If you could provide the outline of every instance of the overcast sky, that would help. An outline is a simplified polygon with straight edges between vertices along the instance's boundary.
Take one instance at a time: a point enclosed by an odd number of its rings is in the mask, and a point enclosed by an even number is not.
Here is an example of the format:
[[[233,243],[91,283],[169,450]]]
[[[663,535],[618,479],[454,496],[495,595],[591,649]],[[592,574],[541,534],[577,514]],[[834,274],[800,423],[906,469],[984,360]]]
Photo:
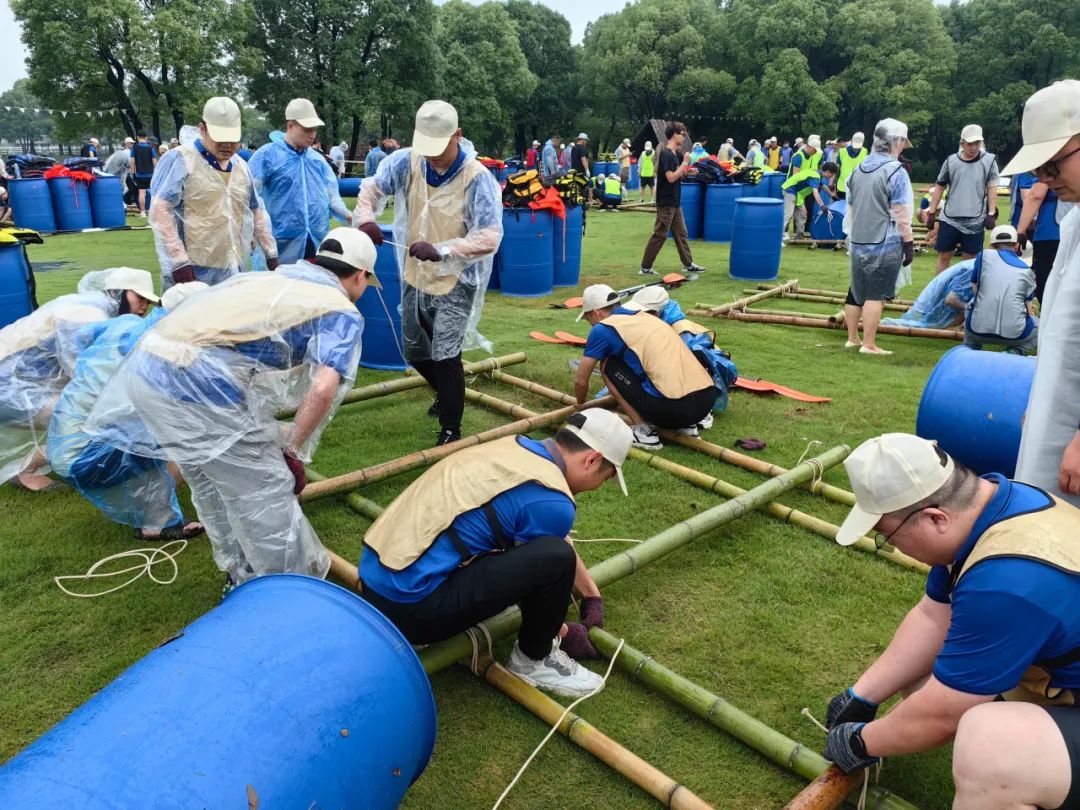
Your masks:
[[[6,54],[0,61],[0,93],[11,87],[16,80],[27,75],[24,62],[26,51],[20,37],[20,26],[15,22],[11,10],[9,0],[0,0],[0,54]],[[574,42],[580,42],[583,37],[586,24],[603,14],[620,10],[625,4],[626,0],[545,0],[544,4],[556,10],[568,18],[572,26],[572,35]]]

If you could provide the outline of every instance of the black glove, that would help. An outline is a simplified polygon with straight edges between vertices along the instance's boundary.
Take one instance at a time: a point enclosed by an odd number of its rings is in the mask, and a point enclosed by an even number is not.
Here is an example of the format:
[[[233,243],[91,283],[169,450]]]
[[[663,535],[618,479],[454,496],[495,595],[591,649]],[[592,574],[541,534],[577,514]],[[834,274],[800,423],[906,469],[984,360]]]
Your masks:
[[[574,659],[592,659],[601,658],[588,637],[588,631],[583,624],[567,622],[568,634],[562,638],[560,644],[560,649]]]
[[[880,758],[868,755],[861,734],[865,723],[841,723],[829,731],[823,756],[833,762],[845,773],[851,773],[865,768],[878,762]]]
[[[268,270],[273,271],[277,269],[280,265],[280,260],[276,257],[272,258],[267,258],[267,266]]]
[[[984,228],[987,230],[991,230],[995,227],[997,220],[997,211],[987,214],[984,219]]]
[[[420,261],[436,262],[441,260],[442,256],[436,247],[429,242],[423,241],[417,241],[410,245],[408,251],[408,255]]]
[[[1035,231],[1035,223],[1032,223],[1026,230],[1018,234],[1019,253],[1026,250],[1029,242],[1033,239]]]
[[[173,284],[189,283],[195,281],[194,267],[190,262],[172,270]]]
[[[926,227],[928,231],[933,229],[937,219],[937,212],[928,212],[926,222]]]
[[[283,451],[284,459],[286,464],[294,478],[294,487],[293,491],[295,495],[299,495],[306,486],[306,471],[303,462],[297,457],[289,451]]]
[[[878,708],[878,704],[865,700],[857,695],[849,688],[837,695],[829,702],[825,717],[825,726],[830,729],[841,723],[858,722],[862,723],[869,722],[875,719]]]
[[[913,241],[906,241],[902,243],[903,257],[902,266],[907,267],[913,262],[914,254],[914,246]]]
[[[381,227],[375,222],[368,222],[360,225],[357,229],[369,236],[373,243],[376,247],[380,246],[384,240],[384,236]]]
[[[603,627],[604,621],[604,610],[602,597],[586,597],[581,600],[579,611],[581,622],[587,629],[594,627]]]

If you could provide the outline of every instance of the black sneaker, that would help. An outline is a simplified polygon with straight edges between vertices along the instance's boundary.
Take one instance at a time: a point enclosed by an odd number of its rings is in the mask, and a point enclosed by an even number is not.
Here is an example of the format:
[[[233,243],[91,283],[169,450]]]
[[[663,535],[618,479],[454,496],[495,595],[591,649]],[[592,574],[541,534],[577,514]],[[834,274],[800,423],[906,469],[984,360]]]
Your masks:
[[[641,267],[639,270],[639,275],[656,275],[656,271],[654,269],[650,268]]]
[[[427,411],[428,416],[437,418],[440,414],[440,410],[438,397],[436,397],[431,405]]]
[[[461,432],[457,429],[443,428],[439,433],[438,437],[435,444],[436,447],[451,443],[461,439]]]
[[[707,271],[707,268],[700,266],[695,263],[691,263],[691,264],[683,268],[684,272],[688,274],[695,274]]]

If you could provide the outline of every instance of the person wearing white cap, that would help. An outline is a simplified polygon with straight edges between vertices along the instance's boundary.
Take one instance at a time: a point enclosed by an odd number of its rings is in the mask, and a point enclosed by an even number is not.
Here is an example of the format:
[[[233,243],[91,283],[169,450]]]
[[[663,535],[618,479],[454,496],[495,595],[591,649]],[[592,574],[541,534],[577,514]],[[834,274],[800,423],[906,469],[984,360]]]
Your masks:
[[[772,136],[764,143],[764,149],[766,156],[766,167],[773,172],[779,171],[781,160],[781,149],[778,143],[776,136]]]
[[[124,139],[122,148],[117,149],[106,159],[102,170],[106,173],[120,178],[125,197],[129,193],[127,187],[131,161],[131,149],[135,143],[133,138],[128,137]]]
[[[615,158],[619,165],[619,179],[624,188],[629,179],[630,171],[630,163],[632,155],[631,150],[631,142],[628,138],[624,138],[620,145],[615,150]]]
[[[458,451],[429,468],[386,508],[364,535],[364,550],[359,566],[363,597],[398,626],[412,644],[429,644],[456,635],[516,604],[521,609],[521,628],[506,666],[528,683],[565,696],[580,696],[602,687],[602,679],[572,659],[576,657],[597,657],[586,635],[589,627],[603,625],[603,601],[595,582],[567,539],[575,521],[578,495],[597,489],[614,477],[626,495],[622,467],[631,446],[631,431],[616,414],[592,407],[571,415],[566,426],[544,442],[517,435]],[[574,590],[581,598],[579,623],[563,624]]]
[[[346,166],[346,152],[348,148],[348,143],[344,141],[331,147],[329,151],[329,158],[332,163],[337,176],[344,177]]]
[[[160,459],[132,455],[110,445],[92,440],[84,430],[85,421],[105,386],[141,336],[186,298],[209,287],[200,281],[172,286],[161,298],[160,305],[143,318],[130,313],[85,327],[83,336],[87,344],[80,353],[71,379],[65,387],[54,409],[48,430],[47,457],[49,465],[60,479],[72,486],[111,520],[135,527],[136,540],[151,541],[189,538],[204,532],[201,524],[184,520],[176,495],[178,471]],[[135,429],[145,431],[145,427],[131,425]]]
[[[996,226],[990,237],[990,247],[976,256],[972,280],[974,296],[966,311],[964,345],[974,349],[981,349],[984,344],[1004,345],[1009,352],[1022,355],[1033,352],[1036,347],[1038,335],[1038,320],[1033,314],[1036,284],[1034,274],[1027,262],[1017,254],[1019,249],[1016,230],[1010,225]]]
[[[539,150],[541,143],[537,140],[533,140],[531,146],[526,150],[525,163],[525,167],[529,169],[534,169],[538,168]]]
[[[895,297],[901,272],[913,262],[914,244],[911,222],[913,215],[913,193],[909,177],[898,158],[909,145],[907,125],[895,119],[885,118],[875,126],[872,154],[862,161],[848,179],[845,227],[850,243],[849,289],[845,306],[845,318],[848,334],[846,348],[858,348],[862,355],[887,355],[892,353],[877,346],[876,337],[885,299]],[[859,338],[860,319],[864,336]]]
[[[750,139],[748,147],[748,151],[745,159],[748,164],[756,168],[764,169],[766,165],[766,158],[759,142],[754,139]]]
[[[266,206],[271,223],[279,261],[284,265],[313,257],[319,244],[330,230],[330,216],[344,224],[351,224],[351,215],[339,195],[337,178],[329,163],[315,147],[318,127],[324,125],[310,100],[302,98],[291,100],[285,109],[286,129],[283,136],[278,132],[271,134],[271,142],[259,148],[248,162],[248,167],[256,189]]]
[[[648,190],[648,197],[651,201],[655,197],[656,175],[656,155],[651,141],[646,141],[642,151],[639,156],[639,171],[640,181],[639,202],[644,202],[646,198],[646,190]]]
[[[884,757],[926,751],[955,739],[952,760],[956,791],[952,807],[967,810],[1011,810],[1015,808],[1077,808],[1080,804],[1080,714],[1074,702],[1080,693],[1080,560],[1075,539],[1080,535],[1080,511],[1037,488],[992,473],[979,477],[930,442],[912,435],[891,433],[863,442],[844,463],[857,501],[836,537],[845,546],[874,531],[903,552],[931,566],[924,597],[904,618],[885,651],[856,681],[830,701],[824,722],[829,729],[825,755],[847,773],[865,768]],[[906,697],[883,717],[877,719],[878,707],[897,694]]]
[[[590,165],[588,155],[588,135],[583,132],[578,135],[571,152],[571,157],[568,168],[576,171],[586,178],[590,177]]]
[[[493,175],[476,158],[474,146],[461,135],[456,108],[443,100],[426,101],[417,112],[412,147],[393,151],[380,165],[375,176],[364,179],[357,199],[353,222],[378,245],[383,241],[382,229],[374,220],[386,197],[395,195],[393,232],[402,279],[401,317],[405,359],[428,381],[437,395],[430,413],[438,416],[441,426],[436,445],[459,440],[466,393],[461,351],[481,347],[491,351],[491,345],[478,332],[484,294],[503,232],[501,190]]]
[[[591,326],[582,360],[575,373],[574,392],[579,406],[587,401],[592,371],[599,364],[604,381],[618,405],[631,420],[635,447],[648,450],[663,449],[657,428],[678,430],[694,437],[713,410],[719,394],[709,373],[673,329],[632,301],[619,307],[617,294],[608,285],[592,285],[583,292],[582,316]]]
[[[149,215],[160,265],[163,291],[175,284],[199,280],[212,286],[249,269],[253,241],[262,249],[269,270],[277,267],[278,255],[269,217],[256,189],[247,163],[237,156],[241,135],[241,111],[235,101],[224,96],[208,99],[203,108],[198,138],[169,151],[157,164],[150,187],[152,200]]]
[[[79,354],[86,342],[85,327],[128,313],[144,316],[150,303],[158,301],[149,272],[130,268],[114,268],[87,273],[79,280],[76,293],[60,296],[0,330],[0,484],[11,480],[21,488],[39,491],[54,488],[57,484],[38,471],[45,467],[46,432],[57,398],[74,373]]]
[[[927,215],[927,226],[930,230],[939,216],[941,221],[935,246],[938,256],[936,272],[940,273],[949,265],[958,246],[965,258],[972,258],[981,250],[983,242],[983,229],[992,230],[997,220],[997,190],[999,171],[995,155],[985,150],[982,127],[974,123],[964,127],[961,133],[959,151],[949,155],[943,163],[933,190]],[[946,189],[950,192],[942,207],[942,197]]]
[[[1080,323],[1080,216],[1074,203],[1080,202],[1080,80],[1064,80],[1038,91],[1027,100],[1022,120],[1023,147],[1006,167],[1006,175],[1029,170],[1058,197],[1058,209],[1071,209],[1060,221],[1060,243],[1047,284],[1040,314],[1037,364],[1024,424],[1016,478],[1043,488],[1080,507]]]
[[[226,575],[226,590],[258,575],[295,572],[323,578],[329,567],[329,557],[295,498],[306,484],[304,463],[312,457],[321,433],[355,379],[363,322],[355,303],[375,280],[376,250],[369,237],[353,229],[342,228],[325,237],[314,259],[282,267],[275,273],[245,273],[202,292],[169,313],[144,334],[97,399],[84,431],[96,440],[132,455],[174,461],[191,489],[193,503],[211,541],[216,564]],[[291,425],[278,422],[275,415],[289,409],[296,413]]]
[[[836,188],[839,198],[844,199],[846,195],[846,184],[855,168],[865,160],[869,153],[865,146],[865,134],[860,131],[854,133],[849,143],[841,146],[838,150],[838,159],[839,173],[836,184]]]

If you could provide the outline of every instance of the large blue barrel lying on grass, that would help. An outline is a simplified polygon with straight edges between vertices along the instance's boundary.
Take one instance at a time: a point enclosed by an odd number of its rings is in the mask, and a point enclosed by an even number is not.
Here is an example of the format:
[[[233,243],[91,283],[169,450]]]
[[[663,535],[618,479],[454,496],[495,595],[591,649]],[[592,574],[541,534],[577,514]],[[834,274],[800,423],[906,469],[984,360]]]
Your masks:
[[[0,244],[0,329],[31,313],[33,309],[30,281],[30,272],[25,260],[24,251],[22,244]]]
[[[344,177],[338,179],[338,188],[339,196],[344,197],[356,197],[359,191],[362,178],[356,177]]]
[[[502,255],[500,282],[502,294],[515,297],[537,297],[549,294],[553,291],[554,278],[553,217],[548,210],[504,209],[503,216],[504,235],[499,250]]]
[[[375,274],[382,285],[381,291],[370,286],[356,304],[364,320],[360,365],[374,369],[400,371],[408,367],[400,348],[403,344],[399,307],[401,302],[401,285],[396,248],[384,242],[377,249]],[[391,227],[383,226],[382,231],[385,239],[394,240]]]
[[[743,196],[745,184],[734,183],[730,184],[716,184],[707,186],[705,193],[703,236],[705,241],[714,242],[730,242],[732,237],[732,225],[735,208],[735,200]]]
[[[815,240],[834,240],[841,241],[846,239],[843,228],[846,211],[846,200],[839,200],[828,203],[825,209],[816,206],[810,225],[810,237]]]
[[[916,432],[920,437],[936,440],[941,448],[979,474],[998,472],[1010,477],[1014,476],[1021,437],[1023,416],[1026,410],[1036,364],[1035,358],[957,346],[946,352],[932,371],[922,395],[917,413]]]
[[[258,806],[266,808],[395,808],[429,762],[436,731],[435,705],[428,678],[411,647],[393,624],[356,594],[324,581],[300,575],[274,575],[257,578],[236,589],[219,605],[121,674],[118,678],[0,769],[0,806],[7,808],[220,808]]]
[[[558,287],[578,286],[581,264],[581,253],[583,230],[583,210],[581,206],[574,205],[566,208],[565,222],[556,218],[553,222],[553,286]]]
[[[44,232],[53,232],[57,229],[48,182],[42,178],[30,178],[9,180],[8,190],[13,219],[18,227]]]
[[[778,277],[781,261],[783,226],[783,201],[762,197],[736,199],[733,218],[729,273],[733,278],[749,280],[770,280]]]
[[[62,177],[47,180],[58,230],[69,231],[88,229],[93,227],[92,213],[87,182]]]
[[[688,239],[701,239],[703,234],[704,205],[705,187],[699,183],[682,182],[680,199],[682,211],[688,234]]]
[[[89,193],[93,227],[100,228],[117,228],[126,226],[126,209],[123,197],[124,191],[120,176],[108,176],[99,176],[90,184]]]

